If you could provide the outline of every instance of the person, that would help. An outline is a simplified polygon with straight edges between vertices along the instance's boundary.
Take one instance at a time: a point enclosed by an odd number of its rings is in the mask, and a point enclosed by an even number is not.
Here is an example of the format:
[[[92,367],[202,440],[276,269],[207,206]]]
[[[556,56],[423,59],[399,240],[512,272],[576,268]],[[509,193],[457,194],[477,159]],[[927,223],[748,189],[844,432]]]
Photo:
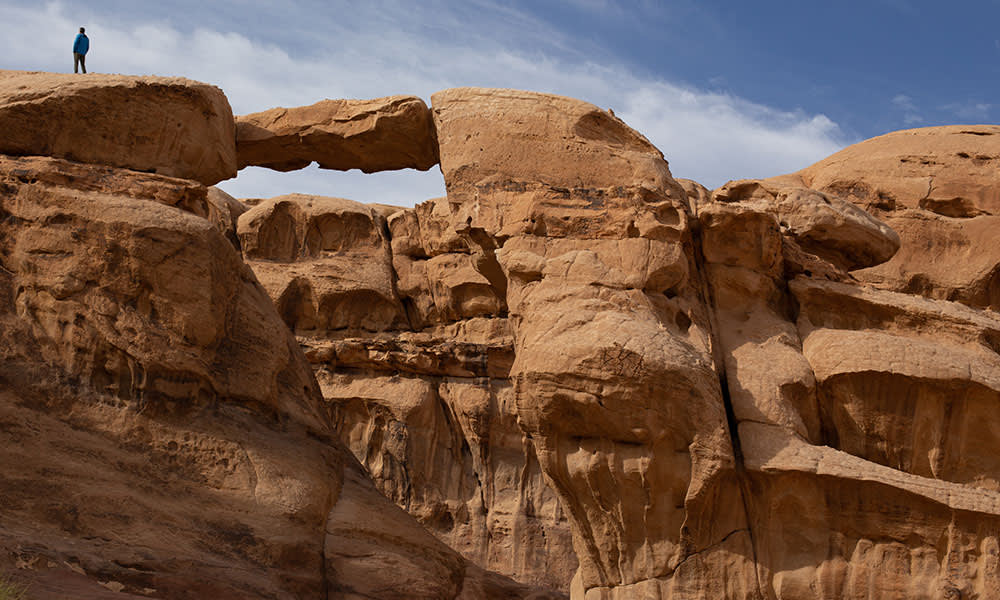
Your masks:
[[[78,67],[82,69],[83,74],[87,74],[85,63],[85,56],[89,49],[89,38],[86,36],[84,27],[80,27],[79,32],[75,39],[73,47],[74,63],[74,73],[78,73]]]

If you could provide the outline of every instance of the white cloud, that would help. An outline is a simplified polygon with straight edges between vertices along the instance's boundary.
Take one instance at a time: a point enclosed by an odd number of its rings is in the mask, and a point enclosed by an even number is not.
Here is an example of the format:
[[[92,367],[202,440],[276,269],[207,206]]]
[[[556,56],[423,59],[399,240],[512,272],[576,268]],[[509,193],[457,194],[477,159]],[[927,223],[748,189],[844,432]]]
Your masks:
[[[907,125],[916,125],[924,122],[924,118],[920,115],[920,109],[917,107],[912,98],[904,94],[899,94],[891,99],[892,105],[899,111],[903,112],[903,122]]]
[[[93,44],[87,65],[94,71],[184,76],[212,83],[224,89],[237,115],[277,106],[308,105],[323,98],[361,98],[403,93],[429,98],[438,89],[467,85],[509,87],[562,94],[610,108],[664,151],[675,176],[693,178],[712,188],[734,178],[764,177],[797,170],[836,151],[847,142],[834,122],[822,115],[776,109],[730,95],[642,76],[595,47],[587,46],[588,57],[563,32],[554,31],[525,14],[487,0],[460,3],[461,8],[418,11],[364,5],[340,12],[355,20],[289,15],[289,21],[270,24],[266,30],[285,37],[251,37],[251,32],[222,31],[218,19],[205,16],[168,22],[135,9],[129,14],[100,14],[61,3],[0,7],[0,33],[8,48],[4,59],[14,68],[68,71],[72,64],[70,48],[77,26],[86,24]],[[276,173],[261,169],[244,170],[238,179],[219,186],[240,197],[264,197],[292,191],[332,195],[391,204],[410,204],[445,193],[439,170],[372,174],[331,172],[313,168],[294,173]],[[200,11],[235,10],[222,2],[201,5]],[[216,24],[214,30],[199,23]]]
[[[989,122],[993,104],[972,101],[957,103],[951,103],[942,107],[942,109],[967,122],[984,123]]]

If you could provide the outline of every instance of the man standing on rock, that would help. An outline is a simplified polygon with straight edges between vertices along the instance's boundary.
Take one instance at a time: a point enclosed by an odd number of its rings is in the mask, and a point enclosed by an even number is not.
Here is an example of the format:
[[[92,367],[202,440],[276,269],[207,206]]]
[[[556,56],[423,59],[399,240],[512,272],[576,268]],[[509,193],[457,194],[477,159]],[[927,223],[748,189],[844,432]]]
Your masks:
[[[82,69],[83,73],[87,74],[85,63],[85,56],[89,49],[89,39],[85,34],[85,28],[80,26],[79,33],[75,39],[73,47],[74,63],[74,73],[78,73],[78,67]]]

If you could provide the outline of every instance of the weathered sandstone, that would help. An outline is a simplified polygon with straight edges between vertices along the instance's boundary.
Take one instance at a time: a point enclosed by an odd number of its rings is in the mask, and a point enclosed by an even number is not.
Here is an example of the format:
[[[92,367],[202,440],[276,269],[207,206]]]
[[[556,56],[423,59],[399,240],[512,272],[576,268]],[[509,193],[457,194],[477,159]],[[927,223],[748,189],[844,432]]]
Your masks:
[[[509,372],[513,357],[513,341],[506,317],[504,278],[494,254],[478,245],[487,239],[451,231],[447,202],[430,201],[412,209],[383,209],[334,198],[294,195],[265,200],[241,217],[239,227],[244,253],[313,363],[330,415],[344,440],[369,471],[384,494],[414,515],[423,526],[475,563],[542,587],[565,590],[576,567],[567,520],[556,496],[546,486],[533,449],[519,427]]]
[[[712,192],[690,180],[674,180],[661,152],[610,112],[570,98],[510,90],[462,88],[434,94],[425,137],[380,101],[361,107],[353,140],[381,143],[338,155],[356,162],[397,159],[406,139],[431,139],[448,194],[408,209],[296,194],[244,203],[192,180],[48,157],[0,157],[0,560],[0,572],[30,582],[37,598],[204,597],[695,599],[1000,599],[1000,321],[997,317],[996,201],[992,126],[936,128],[891,134],[856,145],[796,174],[728,184]],[[329,105],[290,110],[287,138],[270,130],[265,159],[283,167],[313,160],[333,146],[307,132]]]
[[[950,303],[861,288],[835,264],[820,270],[823,259],[813,255],[806,270],[800,234],[778,222],[788,211],[781,201],[760,194],[788,181],[787,177],[761,182],[736,182],[715,193],[721,205],[699,205],[705,266],[736,433],[735,439],[745,472],[743,493],[762,593],[776,598],[881,597],[998,597],[994,552],[999,534],[994,462],[979,449],[994,447],[993,416],[985,413],[1000,397],[997,387],[996,320],[987,313]],[[836,235],[828,242],[834,249],[844,245]]]
[[[342,170],[359,169],[367,173],[406,168],[426,170],[438,163],[434,132],[429,110],[420,98],[409,96],[392,96],[368,100],[325,100],[309,106],[290,108],[277,108],[238,117],[236,121],[239,168],[261,166],[280,171],[297,170],[317,161],[320,168]]]
[[[436,93],[432,99],[449,202],[456,206],[451,222],[456,230],[481,228],[503,242],[497,254],[507,277],[507,300],[513,325],[515,359],[511,369],[521,429],[529,436],[547,481],[565,506],[573,526],[573,543],[580,565],[571,590],[573,597],[617,597],[667,593],[670,588],[690,588],[703,597],[749,594],[754,565],[741,503],[720,503],[715,500],[739,494],[725,411],[713,363],[701,285],[691,275],[695,267],[686,193],[673,179],[659,151],[610,113],[583,102],[555,96],[505,90],[459,89]],[[711,575],[716,569],[733,574],[722,579]]]
[[[1000,183],[996,171],[1000,158],[1000,125],[955,125],[897,131],[855,144],[803,170],[799,174],[810,188],[833,193],[867,209],[873,207],[891,210],[906,208],[921,208],[949,217],[971,217],[980,214],[997,214],[1000,209]]]
[[[884,289],[924,295],[928,297],[958,301],[976,307],[1000,308],[1000,248],[992,234],[1000,217],[1000,127],[991,125],[932,127],[894,132],[868,140],[847,148],[795,174],[772,179],[767,182],[792,179],[816,191],[848,201],[862,208],[892,227],[901,237],[901,249],[891,261],[853,273],[858,279]]]
[[[361,329],[375,331],[398,327],[405,322],[405,313],[394,288],[388,242],[384,233],[384,219],[369,207],[349,200],[299,195],[289,195],[262,202],[240,217],[238,230],[244,255],[262,283],[276,299],[279,312],[294,331],[315,330]]]
[[[524,597],[533,591],[469,564],[382,496],[336,435],[307,362],[267,296],[229,241],[199,213],[207,213],[207,188],[193,182],[105,167],[90,167],[53,158],[0,158],[0,432],[4,485],[0,495],[0,568],[31,584],[32,597],[165,597],[271,598],[280,597],[474,598]]]
[[[65,74],[15,71],[0,71],[0,154],[53,156],[86,163],[118,167],[195,180],[208,185],[236,176],[235,126],[230,106],[224,94],[217,87],[181,78],[145,77],[89,74],[83,77]]]
[[[997,401],[997,332],[992,318],[971,308],[861,288],[851,274],[878,267],[908,249],[894,230],[835,191],[812,188],[799,176],[732,183],[712,193],[692,181],[674,182],[660,152],[609,113],[567,98],[507,90],[459,89],[434,94],[433,111],[448,195],[404,210],[369,208],[371,229],[382,231],[379,253],[406,318],[377,330],[363,325],[367,312],[357,312],[341,330],[298,329],[336,426],[385,494],[468,559],[528,582],[569,590],[573,598],[760,598],[883,597],[891,593],[995,597],[996,571],[990,553],[998,537],[992,406]],[[344,214],[324,206],[326,237],[337,238],[352,227]],[[294,216],[290,247],[305,248],[310,217]],[[295,258],[253,264],[261,273],[315,260],[299,250]],[[244,246],[267,227],[240,220]],[[577,562],[565,560],[568,523]],[[288,283],[270,289],[279,306]]]

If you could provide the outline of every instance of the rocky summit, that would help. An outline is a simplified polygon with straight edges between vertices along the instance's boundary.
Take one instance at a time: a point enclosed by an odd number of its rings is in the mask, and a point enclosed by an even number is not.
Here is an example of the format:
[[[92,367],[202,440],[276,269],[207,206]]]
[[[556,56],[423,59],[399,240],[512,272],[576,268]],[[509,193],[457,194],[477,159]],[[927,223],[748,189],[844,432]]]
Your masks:
[[[896,132],[857,144],[792,175],[731,182],[715,190],[673,176],[661,151],[609,111],[575,99],[517,90],[458,88],[418,97],[331,101],[234,117],[220,89],[183,79],[89,75],[85,78],[0,71],[0,580],[27,585],[30,599],[188,598],[829,600],[938,599],[1000,600],[1000,249],[1000,126],[949,126]],[[331,169],[441,168],[448,195],[405,208],[297,194],[243,202],[211,186],[250,164],[288,171],[314,162]]]

